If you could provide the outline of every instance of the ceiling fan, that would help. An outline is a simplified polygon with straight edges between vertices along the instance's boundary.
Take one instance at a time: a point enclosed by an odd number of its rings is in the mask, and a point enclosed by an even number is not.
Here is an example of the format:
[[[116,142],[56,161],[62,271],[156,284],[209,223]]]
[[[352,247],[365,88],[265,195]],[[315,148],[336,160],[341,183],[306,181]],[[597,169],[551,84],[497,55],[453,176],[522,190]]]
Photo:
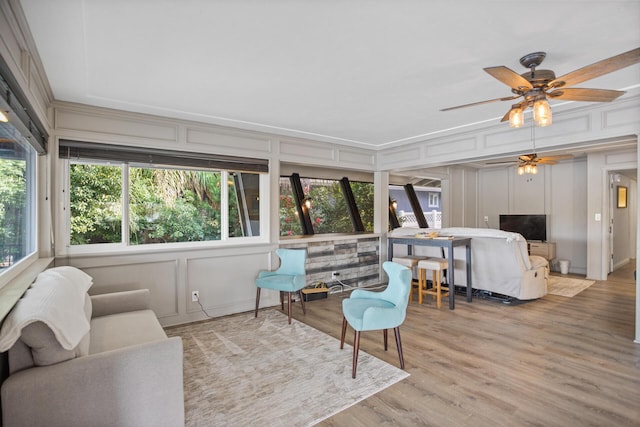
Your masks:
[[[445,111],[500,101],[508,101],[523,98],[520,102],[511,106],[510,110],[505,114],[501,121],[509,120],[512,127],[519,127],[523,125],[524,119],[524,110],[529,107],[533,108],[535,122],[540,126],[546,126],[551,124],[551,111],[547,99],[554,99],[572,101],[603,102],[609,102],[614,100],[625,93],[624,91],[601,89],[575,88],[568,87],[607,74],[640,62],[640,47],[627,52],[605,59],[558,77],[552,70],[536,70],[546,56],[546,52],[536,52],[528,54],[520,58],[521,65],[531,70],[522,74],[518,74],[505,66],[498,66],[483,68],[487,73],[510,87],[514,95],[446,108],[440,111]]]
[[[511,160],[507,161],[487,162],[486,165],[497,164],[501,164],[516,163],[518,167],[518,175],[531,174],[537,174],[538,170],[538,165],[555,165],[559,160],[563,160],[573,158],[573,155],[563,155],[539,157],[535,152],[533,153],[524,155],[520,155],[516,161]]]

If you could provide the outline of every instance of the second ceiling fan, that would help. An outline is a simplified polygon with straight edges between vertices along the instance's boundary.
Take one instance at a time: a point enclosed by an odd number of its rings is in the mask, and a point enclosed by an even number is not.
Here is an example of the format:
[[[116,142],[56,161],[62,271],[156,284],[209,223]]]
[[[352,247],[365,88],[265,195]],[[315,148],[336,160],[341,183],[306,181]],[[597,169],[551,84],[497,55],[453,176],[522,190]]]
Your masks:
[[[601,89],[577,88],[569,87],[600,76],[607,74],[640,62],[640,47],[627,52],[605,59],[558,77],[552,70],[536,70],[546,56],[546,52],[536,52],[528,54],[520,58],[520,63],[531,71],[519,74],[505,66],[498,66],[483,68],[487,73],[510,87],[514,95],[446,108],[440,111],[445,111],[500,101],[508,101],[523,98],[520,102],[514,104],[504,116],[501,121],[509,120],[511,127],[519,127],[523,125],[524,119],[524,110],[529,107],[533,108],[535,122],[540,126],[546,126],[551,124],[551,111],[547,99],[554,99],[572,101],[603,102],[609,102],[614,100],[625,93],[624,91]]]
[[[488,162],[485,164],[503,164],[516,163],[518,167],[517,171],[519,175],[530,174],[538,174],[538,165],[555,165],[559,160],[563,160],[573,158],[573,155],[562,155],[539,157],[535,152],[531,154],[520,155],[515,162],[511,160],[505,161]]]

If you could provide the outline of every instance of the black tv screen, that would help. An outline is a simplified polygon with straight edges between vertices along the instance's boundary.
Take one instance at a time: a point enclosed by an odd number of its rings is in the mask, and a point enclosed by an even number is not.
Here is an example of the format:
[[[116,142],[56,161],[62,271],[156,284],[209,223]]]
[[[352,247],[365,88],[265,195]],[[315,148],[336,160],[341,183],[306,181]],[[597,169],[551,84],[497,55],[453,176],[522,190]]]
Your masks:
[[[546,241],[546,215],[499,215],[499,229],[505,231],[516,232],[522,235],[526,240],[537,241]]]

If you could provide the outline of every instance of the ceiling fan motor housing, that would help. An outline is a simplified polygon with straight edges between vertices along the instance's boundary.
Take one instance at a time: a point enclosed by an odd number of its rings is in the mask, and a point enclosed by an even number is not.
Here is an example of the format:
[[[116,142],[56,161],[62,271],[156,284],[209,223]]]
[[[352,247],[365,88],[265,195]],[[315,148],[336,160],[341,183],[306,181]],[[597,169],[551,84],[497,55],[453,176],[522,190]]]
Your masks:
[[[533,70],[520,75],[527,80],[535,87],[543,87],[556,78],[555,73],[551,70]]]

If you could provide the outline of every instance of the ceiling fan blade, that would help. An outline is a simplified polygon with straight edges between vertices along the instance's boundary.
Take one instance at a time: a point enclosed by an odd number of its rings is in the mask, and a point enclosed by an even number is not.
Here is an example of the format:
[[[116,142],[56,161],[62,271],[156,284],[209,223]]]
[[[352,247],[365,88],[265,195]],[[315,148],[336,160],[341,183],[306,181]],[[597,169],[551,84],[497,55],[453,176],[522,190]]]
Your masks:
[[[607,74],[640,62],[640,47],[627,52],[602,60],[556,78],[548,84],[549,87],[570,86]]]
[[[501,101],[507,101],[519,98],[520,96],[521,95],[516,95],[514,96],[506,97],[476,102],[457,106],[445,108],[440,110],[441,111],[447,111],[462,108],[479,105],[489,103]]]
[[[537,158],[538,157],[534,154],[529,154],[531,155],[522,155],[518,157],[519,159],[520,160],[526,162],[531,161]]]
[[[561,88],[547,94],[552,99],[556,99],[574,101],[601,102],[610,102],[616,99],[626,92],[622,91],[601,89],[575,88]]]
[[[571,155],[558,155],[554,156],[545,156],[540,158],[540,160],[548,160],[555,161],[562,160],[571,159],[574,157]]]
[[[541,158],[535,163],[540,164],[549,165],[553,165],[557,164],[557,161],[548,159],[546,158]]]
[[[504,66],[496,66],[494,67],[490,67],[484,68],[484,71],[491,75],[498,80],[505,84],[514,89],[520,90],[533,89],[532,84],[527,80],[518,74],[514,71]]]

